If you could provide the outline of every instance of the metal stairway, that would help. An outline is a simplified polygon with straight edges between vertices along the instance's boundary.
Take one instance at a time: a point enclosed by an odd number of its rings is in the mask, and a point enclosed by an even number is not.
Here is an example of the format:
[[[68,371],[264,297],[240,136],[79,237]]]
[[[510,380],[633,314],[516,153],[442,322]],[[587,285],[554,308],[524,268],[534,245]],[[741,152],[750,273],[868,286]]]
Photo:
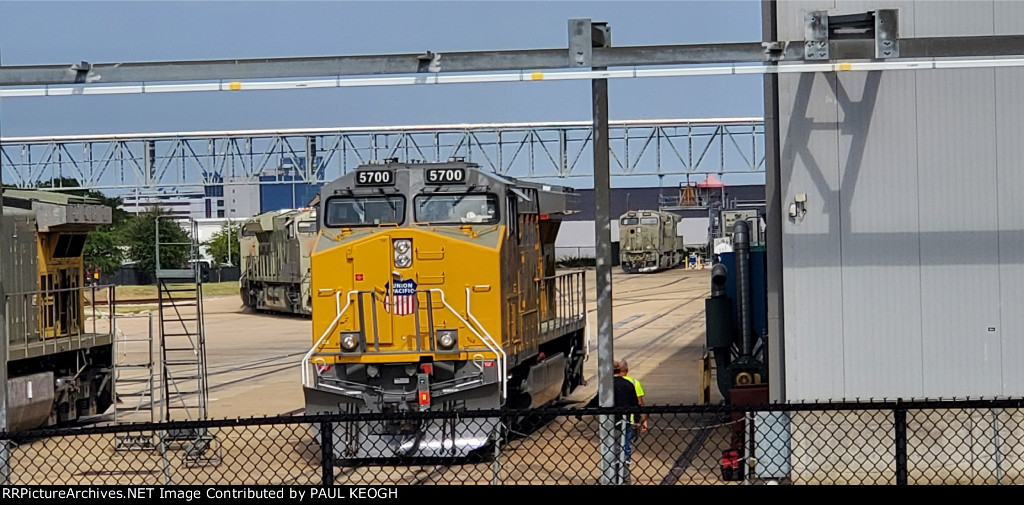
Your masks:
[[[156,219],[156,278],[158,286],[158,300],[161,383],[162,400],[161,407],[163,421],[188,421],[206,419],[208,415],[208,390],[202,296],[201,245],[197,240],[198,226],[194,220],[188,219],[190,242],[160,242],[160,219]],[[163,443],[183,443],[186,463],[198,465],[218,462],[216,438],[205,429],[169,430],[163,434]],[[169,248],[187,249],[188,265],[193,268],[162,268],[160,250]]]
[[[155,378],[153,324],[153,316],[149,313],[146,337],[129,336],[122,331],[118,322],[131,316],[112,316],[115,336],[114,387],[114,422],[118,424],[125,423],[157,422],[156,402],[159,394]],[[115,441],[115,450],[152,450],[156,448],[152,434],[136,433],[126,433],[118,436]]]

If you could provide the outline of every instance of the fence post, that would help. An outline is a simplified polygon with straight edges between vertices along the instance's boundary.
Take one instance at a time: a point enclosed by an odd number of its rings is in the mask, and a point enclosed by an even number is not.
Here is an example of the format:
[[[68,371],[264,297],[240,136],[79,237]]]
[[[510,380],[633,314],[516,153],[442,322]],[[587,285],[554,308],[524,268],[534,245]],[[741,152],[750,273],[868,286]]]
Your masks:
[[[170,486],[174,484],[172,477],[169,458],[167,454],[168,448],[168,431],[158,432],[154,431],[154,435],[159,436],[159,443],[163,474],[164,478],[164,485]]]
[[[504,417],[500,417],[499,420],[498,425],[493,432],[494,442],[492,468],[492,474],[491,485],[500,485],[501,481],[500,477],[501,467],[500,455],[502,436],[503,436],[502,431],[506,421]]]
[[[7,439],[0,439],[0,486],[7,486],[11,485],[11,457],[10,444]]]
[[[895,437],[895,447],[896,481],[896,485],[907,485],[907,445],[906,422],[906,409],[901,406],[901,401],[897,399],[897,406],[894,411]]]
[[[328,421],[321,421],[320,426],[321,452],[322,476],[322,486],[334,486],[334,481],[333,441],[333,432],[332,423]]]

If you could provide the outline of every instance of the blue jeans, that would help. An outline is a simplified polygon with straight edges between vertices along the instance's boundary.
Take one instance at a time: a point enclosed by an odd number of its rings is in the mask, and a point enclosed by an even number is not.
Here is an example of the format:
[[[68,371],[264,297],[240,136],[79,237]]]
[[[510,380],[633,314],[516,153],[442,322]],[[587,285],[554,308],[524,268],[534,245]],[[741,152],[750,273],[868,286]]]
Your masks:
[[[632,444],[634,437],[634,432],[635,430],[633,424],[625,421],[621,421],[625,426],[623,430],[623,448],[625,461],[630,461],[632,453]]]

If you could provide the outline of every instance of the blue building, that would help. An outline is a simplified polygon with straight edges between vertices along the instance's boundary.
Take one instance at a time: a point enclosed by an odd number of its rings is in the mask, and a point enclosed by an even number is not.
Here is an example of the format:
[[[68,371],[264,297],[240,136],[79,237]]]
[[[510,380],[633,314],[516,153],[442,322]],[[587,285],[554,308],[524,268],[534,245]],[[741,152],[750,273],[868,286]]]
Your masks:
[[[275,173],[261,175],[259,179],[260,183],[260,212],[305,207],[313,200],[320,190],[320,185],[306,182],[302,175],[305,171],[306,157],[282,157],[281,165]],[[324,169],[322,163],[322,157],[316,157],[315,162],[316,169],[313,176],[318,179],[322,179]]]

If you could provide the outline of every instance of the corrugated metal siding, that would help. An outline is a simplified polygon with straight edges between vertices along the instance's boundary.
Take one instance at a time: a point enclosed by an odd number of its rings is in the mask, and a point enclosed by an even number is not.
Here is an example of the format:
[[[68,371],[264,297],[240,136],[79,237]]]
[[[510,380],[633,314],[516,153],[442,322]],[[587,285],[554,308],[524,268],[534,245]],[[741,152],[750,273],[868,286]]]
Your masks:
[[[1017,308],[1024,295],[1024,184],[1024,128],[1018,119],[1024,116],[1024,69],[970,69],[958,70],[780,77],[784,271],[786,388],[788,400],[1024,395],[1024,369],[1015,362],[1024,350],[1024,311]],[[803,13],[826,8],[834,15],[895,6],[900,9],[900,34],[909,37],[1024,33],[1024,2],[837,2],[786,1],[779,4],[780,39],[799,40],[804,36]],[[788,208],[796,193],[807,193],[807,214],[803,220],[788,219]]]
[[[840,119],[839,146],[841,189],[839,193],[841,230],[844,369],[846,384],[843,396],[849,398],[871,398],[884,391],[890,396],[916,396],[922,394],[922,334],[919,310],[921,304],[917,199],[918,167],[916,150],[905,148],[916,143],[917,129],[914,113],[915,73],[873,73],[841,74],[836,92]]]
[[[921,72],[917,77],[917,105],[919,169],[922,175],[919,182],[921,226],[921,312],[924,335],[925,396],[990,395],[1001,393],[999,377],[998,285],[998,245],[996,196],[994,90],[993,69],[969,69],[965,70]]]
[[[1024,198],[1022,194],[1024,190],[1024,125],[1020,122],[1024,115],[1024,88],[1020,85],[1024,80],[1024,69],[997,69],[995,73],[996,93],[996,145],[999,245],[999,260],[1000,332],[1003,339],[1001,354],[1003,392],[1007,394],[1024,395],[1024,375],[1021,371],[1020,357],[1024,355],[1024,311],[1021,306],[1024,296]],[[1023,10],[1018,21],[1024,20]]]
[[[839,185],[837,138],[837,109],[829,81],[835,82],[835,75],[804,74],[799,76],[780,78],[780,111],[791,111],[796,128],[784,123],[781,127],[782,186],[784,207],[794,200],[796,194],[807,194],[805,218],[784,221],[783,253],[786,263],[783,271],[786,330],[786,391],[800,398],[823,399],[841,396],[843,391],[842,299],[839,238],[839,200],[834,192]],[[819,317],[828,313],[835,317]]]
[[[977,35],[992,35],[994,28],[994,1],[961,1],[916,1],[913,16],[916,23],[916,37],[966,36]],[[901,29],[903,15],[901,11]]]
[[[993,14],[994,22],[994,30],[996,35],[1020,34],[1024,27],[1024,3],[1017,0],[1007,0],[994,2]]]

